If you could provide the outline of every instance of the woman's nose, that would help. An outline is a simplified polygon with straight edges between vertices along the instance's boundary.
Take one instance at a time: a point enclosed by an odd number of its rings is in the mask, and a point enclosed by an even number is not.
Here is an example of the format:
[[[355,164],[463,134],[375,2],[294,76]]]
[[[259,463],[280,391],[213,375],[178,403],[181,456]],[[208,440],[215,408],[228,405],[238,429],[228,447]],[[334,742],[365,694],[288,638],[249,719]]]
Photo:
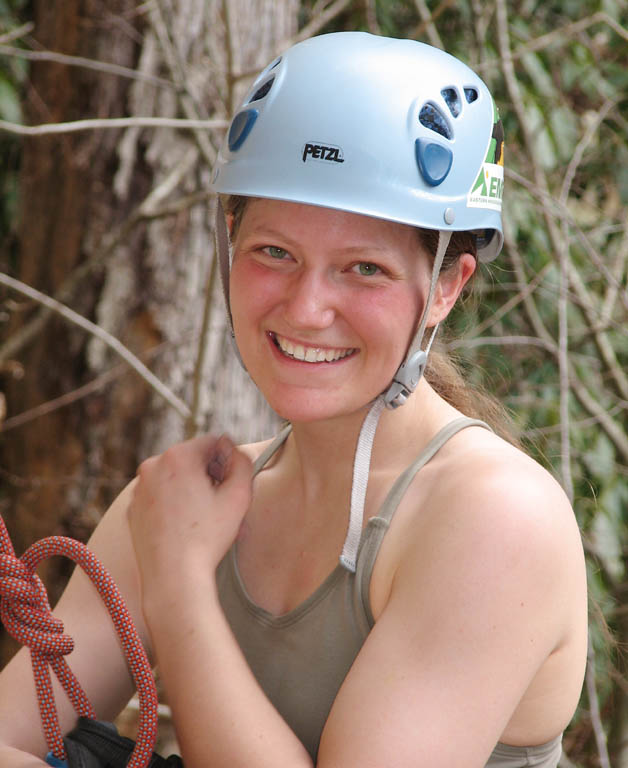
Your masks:
[[[334,287],[326,276],[312,270],[304,269],[297,274],[291,284],[286,298],[285,309],[286,319],[292,327],[301,329],[310,328],[325,328],[332,324],[336,313],[336,292]]]

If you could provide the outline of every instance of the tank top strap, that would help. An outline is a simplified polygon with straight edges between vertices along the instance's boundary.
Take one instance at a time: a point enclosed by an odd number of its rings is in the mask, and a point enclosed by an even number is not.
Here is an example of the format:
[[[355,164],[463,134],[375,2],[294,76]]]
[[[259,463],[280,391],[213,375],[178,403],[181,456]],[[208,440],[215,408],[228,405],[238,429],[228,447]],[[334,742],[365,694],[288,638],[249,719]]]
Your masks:
[[[483,421],[466,417],[461,417],[453,420],[444,426],[430,441],[415,460],[397,479],[391,488],[380,508],[377,516],[390,524],[396,510],[408,487],[419,470],[428,463],[439,450],[455,435],[464,429],[473,426],[479,426],[492,431],[490,427]]]
[[[255,461],[253,465],[253,475],[255,477],[283,444],[289,435],[292,429],[292,425],[288,424],[285,428],[281,430],[268,446],[265,448]]]
[[[375,623],[371,609],[369,596],[371,575],[381,544],[396,510],[405,492],[418,471],[426,464],[450,438],[467,427],[478,426],[491,430],[485,422],[467,417],[460,417],[446,424],[430,441],[413,463],[405,469],[392,486],[380,508],[377,515],[370,518],[364,531],[357,562],[356,578],[357,602],[361,604],[371,628]]]

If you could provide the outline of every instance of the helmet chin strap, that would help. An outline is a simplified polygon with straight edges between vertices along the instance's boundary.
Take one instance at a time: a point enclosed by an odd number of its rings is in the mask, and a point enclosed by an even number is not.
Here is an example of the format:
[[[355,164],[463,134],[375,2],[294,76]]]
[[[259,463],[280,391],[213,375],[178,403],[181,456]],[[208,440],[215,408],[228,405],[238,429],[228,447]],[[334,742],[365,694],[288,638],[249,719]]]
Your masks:
[[[236,343],[231,310],[229,292],[231,263],[229,234],[227,228],[226,221],[226,217],[219,195],[216,204],[215,234],[216,240],[216,251],[218,260],[220,280],[229,324],[230,339],[237,358],[244,370],[246,370]]]
[[[408,351],[406,358],[397,371],[389,388],[374,400],[363,422],[357,443],[353,469],[350,516],[348,529],[340,560],[341,565],[351,572],[355,572],[359,547],[363,525],[364,508],[369,476],[372,448],[379,419],[384,408],[394,409],[404,404],[410,395],[416,388],[425,370],[428,354],[439,324],[434,327],[426,349],[421,350],[421,344],[431,309],[442,264],[451,236],[450,231],[440,231],[437,250],[434,261],[428,296],[419,325]]]
[[[435,325],[431,336],[425,351],[420,348],[433,302],[435,291],[444,257],[451,238],[451,231],[440,231],[437,250],[435,255],[429,291],[428,296],[421,320],[404,361],[397,370],[389,387],[383,394],[386,406],[392,410],[404,404],[409,396],[416,388],[424,372],[427,362],[427,357],[439,324]]]

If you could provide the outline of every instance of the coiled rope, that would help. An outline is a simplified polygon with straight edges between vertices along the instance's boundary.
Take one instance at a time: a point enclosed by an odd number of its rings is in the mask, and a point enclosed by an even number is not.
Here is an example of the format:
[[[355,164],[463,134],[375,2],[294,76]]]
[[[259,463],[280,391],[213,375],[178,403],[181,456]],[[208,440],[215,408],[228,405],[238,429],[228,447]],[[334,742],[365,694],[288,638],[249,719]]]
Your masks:
[[[137,741],[127,768],[146,768],[151,758],[157,734],[157,694],[150,663],[119,590],[108,572],[86,546],[68,537],[53,536],[34,543],[21,557],[17,558],[3,520],[0,515],[0,620],[13,638],[30,649],[33,671],[43,730],[49,750],[58,760],[66,760],[66,755],[58,715],[54,700],[50,669],[54,671],[78,715],[95,719],[95,711],[64,657],[74,649],[74,640],[64,633],[63,623],[52,615],[46,589],[34,570],[43,560],[56,555],[64,556],[79,565],[91,580],[107,608],[121,642],[123,652],[137,689],[140,707]]]

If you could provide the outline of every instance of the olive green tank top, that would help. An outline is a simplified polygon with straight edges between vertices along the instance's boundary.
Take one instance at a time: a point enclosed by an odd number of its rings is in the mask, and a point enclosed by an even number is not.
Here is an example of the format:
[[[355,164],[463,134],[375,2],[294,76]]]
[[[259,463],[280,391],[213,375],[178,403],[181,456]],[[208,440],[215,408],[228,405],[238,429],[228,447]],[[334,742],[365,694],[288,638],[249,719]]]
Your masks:
[[[301,741],[315,762],[322,731],[332,704],[343,681],[374,623],[369,600],[369,585],[372,571],[380,546],[403,494],[416,474],[454,434],[469,426],[487,426],[482,422],[460,417],[445,426],[394,483],[376,516],[372,517],[362,532],[356,570],[354,574],[338,564],[321,585],[301,604],[284,615],[276,616],[256,605],[248,595],[238,570],[235,544],[218,567],[217,578],[220,600],[228,621],[254,675],[267,696]],[[529,747],[515,747],[498,743],[485,768],[523,768],[528,765],[543,768],[556,768],[561,754],[561,736],[545,744]],[[254,472],[258,473],[285,441],[290,431],[287,426],[255,461]]]

